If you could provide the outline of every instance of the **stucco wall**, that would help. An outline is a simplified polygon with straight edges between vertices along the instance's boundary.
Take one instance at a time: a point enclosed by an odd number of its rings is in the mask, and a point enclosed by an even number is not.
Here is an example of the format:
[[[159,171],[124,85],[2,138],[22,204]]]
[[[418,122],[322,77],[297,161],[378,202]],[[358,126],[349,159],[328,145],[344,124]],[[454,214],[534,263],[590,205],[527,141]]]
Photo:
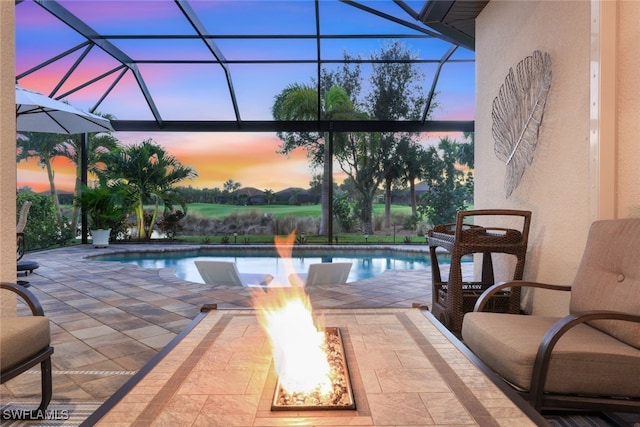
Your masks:
[[[618,20],[617,24],[618,30],[617,37],[618,45],[616,50],[618,59],[617,76],[618,160],[618,213],[619,217],[640,217],[640,174],[638,170],[640,159],[640,88],[640,77],[638,73],[640,69],[640,58],[637,51],[637,44],[640,39],[640,2],[634,1],[624,1],[619,3],[617,14]]]
[[[549,283],[570,284],[579,262],[590,223],[589,162],[589,113],[590,1],[499,1],[493,0],[486,7],[476,21],[476,79],[477,83],[475,129],[476,155],[475,208],[504,208],[532,210],[532,224],[525,278]],[[547,52],[551,55],[553,77],[533,162],[526,171],[519,185],[507,200],[504,191],[505,164],[495,156],[491,114],[492,104],[509,70],[535,50]],[[534,299],[533,294],[527,294],[523,303],[528,310],[538,313],[563,314],[567,309],[567,298],[549,297],[543,292],[537,292]]]
[[[15,69],[14,2],[0,1],[0,8],[0,218],[0,242],[0,281],[16,281],[15,234],[16,199],[15,120]],[[12,293],[5,291],[1,293],[0,309],[2,314],[10,314],[15,312],[15,298]]]

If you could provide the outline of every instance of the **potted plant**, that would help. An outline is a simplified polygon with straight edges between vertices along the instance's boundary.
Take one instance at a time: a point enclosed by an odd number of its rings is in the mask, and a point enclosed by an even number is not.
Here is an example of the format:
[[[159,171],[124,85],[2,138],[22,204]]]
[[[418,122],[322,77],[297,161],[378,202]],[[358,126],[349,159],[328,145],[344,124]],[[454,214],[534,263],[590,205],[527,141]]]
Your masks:
[[[77,200],[83,212],[87,213],[92,240],[94,247],[108,247],[111,228],[117,226],[122,221],[124,210],[121,204],[122,194],[118,188],[101,185],[102,186],[92,187],[84,186]]]

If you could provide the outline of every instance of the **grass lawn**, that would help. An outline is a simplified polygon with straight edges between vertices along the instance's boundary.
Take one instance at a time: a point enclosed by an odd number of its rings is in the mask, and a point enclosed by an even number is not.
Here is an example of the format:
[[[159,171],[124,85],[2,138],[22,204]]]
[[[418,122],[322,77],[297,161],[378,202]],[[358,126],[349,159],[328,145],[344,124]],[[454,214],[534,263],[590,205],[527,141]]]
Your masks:
[[[222,204],[198,203],[192,203],[187,205],[187,212],[206,217],[215,218],[220,218],[228,216],[232,214],[245,214],[253,211],[259,215],[266,213],[278,218],[285,217],[320,217],[321,209],[320,205],[303,205],[299,206],[291,205],[267,205],[241,206]],[[411,215],[411,210],[410,206],[402,205],[391,205],[391,211],[392,215]],[[384,215],[384,204],[374,204],[374,215],[379,216]]]

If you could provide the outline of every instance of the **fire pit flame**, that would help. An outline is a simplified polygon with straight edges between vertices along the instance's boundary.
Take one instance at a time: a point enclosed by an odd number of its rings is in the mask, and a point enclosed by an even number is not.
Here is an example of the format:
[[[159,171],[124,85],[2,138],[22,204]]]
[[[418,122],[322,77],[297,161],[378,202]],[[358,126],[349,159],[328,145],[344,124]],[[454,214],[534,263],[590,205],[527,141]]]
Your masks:
[[[285,303],[284,307],[278,310],[265,313],[266,323],[266,329],[272,343],[274,362],[280,383],[286,391],[293,393],[297,392],[308,393],[318,389],[323,393],[328,393],[331,389],[331,381],[329,377],[329,365],[324,348],[324,333],[318,331],[314,323],[310,312],[301,299],[294,299]]]
[[[262,326],[270,339],[275,367],[278,378],[272,409],[355,409],[343,350],[341,336],[336,328],[329,330],[318,326],[312,314],[312,306],[303,286],[283,287],[272,282],[266,292],[258,291],[253,292],[253,304],[257,311]],[[291,265],[291,256],[295,232],[283,239],[276,238],[276,247],[287,268]]]

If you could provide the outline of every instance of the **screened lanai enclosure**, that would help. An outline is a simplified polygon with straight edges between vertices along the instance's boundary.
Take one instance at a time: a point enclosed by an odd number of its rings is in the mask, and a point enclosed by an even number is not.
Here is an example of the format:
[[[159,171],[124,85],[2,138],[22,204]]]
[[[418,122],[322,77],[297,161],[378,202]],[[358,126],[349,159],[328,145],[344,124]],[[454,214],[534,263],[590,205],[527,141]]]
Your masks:
[[[488,1],[445,0],[431,1],[379,1],[299,0],[223,1],[219,0],[87,1],[16,0],[16,83],[89,112],[109,115],[116,137],[137,133],[140,140],[159,133],[207,134],[197,143],[200,150],[233,144],[214,135],[233,133],[268,133],[289,132],[319,132],[325,137],[330,152],[333,132],[473,132],[474,111],[474,19]],[[420,78],[412,96],[420,103],[407,114],[377,114],[374,108],[357,115],[328,114],[326,97],[331,87],[358,68],[359,88],[347,88],[355,103],[362,106],[371,101],[376,66],[410,64]],[[273,109],[276,96],[291,85],[302,85],[316,93],[314,113],[274,119]],[[196,144],[193,136],[180,143],[186,151]],[[86,164],[82,176],[86,183]]]

